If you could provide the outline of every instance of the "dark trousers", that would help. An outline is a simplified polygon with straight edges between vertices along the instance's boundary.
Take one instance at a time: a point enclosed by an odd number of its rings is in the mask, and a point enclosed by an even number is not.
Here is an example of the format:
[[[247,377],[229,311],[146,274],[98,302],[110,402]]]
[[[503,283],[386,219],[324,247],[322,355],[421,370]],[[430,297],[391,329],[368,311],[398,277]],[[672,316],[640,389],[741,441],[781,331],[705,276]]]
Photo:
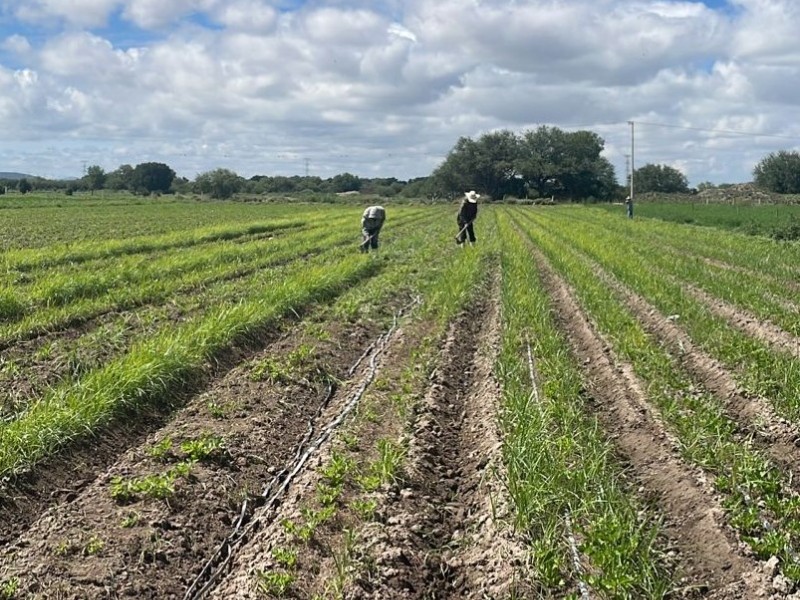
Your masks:
[[[466,222],[458,218],[459,233],[457,237],[457,243],[462,244],[469,238],[469,241],[474,243],[476,240],[473,227],[473,222]]]
[[[361,252],[367,252],[370,248],[377,249],[379,244],[378,235],[381,229],[371,229],[364,228],[362,231],[363,241],[361,245]]]

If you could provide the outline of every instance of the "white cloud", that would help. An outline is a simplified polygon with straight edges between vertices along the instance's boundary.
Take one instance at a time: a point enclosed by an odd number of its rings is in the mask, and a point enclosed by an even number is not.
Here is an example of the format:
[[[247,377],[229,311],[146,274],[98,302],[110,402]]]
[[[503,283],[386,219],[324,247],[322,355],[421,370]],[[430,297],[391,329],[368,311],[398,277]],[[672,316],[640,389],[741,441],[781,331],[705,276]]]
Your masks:
[[[32,49],[30,42],[22,35],[15,34],[6,38],[2,44],[2,48],[21,57],[24,57],[30,53]]]
[[[92,161],[114,169],[102,160],[139,161],[157,156],[187,176],[222,165],[244,173],[301,172],[308,157],[313,171],[326,176],[342,171],[410,177],[427,174],[461,136],[502,128],[520,130],[542,124],[593,129],[605,137],[607,153],[621,174],[629,143],[629,120],[640,122],[637,161],[680,165],[692,181],[748,179],[752,160],[792,141],[700,131],[712,128],[800,136],[800,110],[796,96],[800,59],[794,33],[800,23],[800,5],[788,0],[737,0],[736,11],[715,11],[696,1],[640,0],[450,0],[318,1],[290,11],[271,0],[37,0],[23,3],[0,0],[0,6],[25,26],[2,42],[6,68],[0,62],[0,126],[7,129],[24,120],[24,136],[54,149],[52,156],[34,159],[57,166],[61,150],[53,135],[92,140],[84,149],[98,153]],[[103,26],[121,19],[127,24],[123,39]]]
[[[22,2],[15,0],[3,0],[2,4],[19,19],[24,22],[36,24],[48,23],[54,20],[61,20],[80,27],[97,27],[105,25],[109,16],[121,0],[26,0]]]

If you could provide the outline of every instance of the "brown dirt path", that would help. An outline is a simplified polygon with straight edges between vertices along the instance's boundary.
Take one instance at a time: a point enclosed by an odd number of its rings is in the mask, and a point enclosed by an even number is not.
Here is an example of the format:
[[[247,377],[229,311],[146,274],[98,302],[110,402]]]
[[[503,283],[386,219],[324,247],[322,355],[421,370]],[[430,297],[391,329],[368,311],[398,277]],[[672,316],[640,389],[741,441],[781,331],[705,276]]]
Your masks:
[[[619,360],[586,316],[574,294],[567,284],[551,267],[541,251],[531,246],[532,253],[541,271],[544,283],[559,310],[558,317],[571,342],[575,354],[585,367],[587,384],[593,401],[593,410],[620,454],[631,467],[630,476],[640,484],[642,493],[653,499],[664,517],[663,531],[676,552],[677,569],[682,575],[683,595],[702,594],[713,589],[719,598],[744,598],[767,597],[769,589],[762,580],[763,574],[758,564],[745,556],[733,532],[722,523],[722,509],[703,473],[685,463],[676,452],[677,446],[650,405],[646,393],[630,365]],[[742,585],[744,592],[736,591]]]

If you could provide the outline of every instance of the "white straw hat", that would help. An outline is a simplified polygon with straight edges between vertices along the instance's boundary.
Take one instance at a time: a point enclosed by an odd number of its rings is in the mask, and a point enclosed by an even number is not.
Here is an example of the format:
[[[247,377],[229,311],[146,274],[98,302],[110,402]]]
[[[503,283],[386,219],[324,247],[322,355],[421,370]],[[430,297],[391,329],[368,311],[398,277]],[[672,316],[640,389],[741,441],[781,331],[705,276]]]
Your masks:
[[[478,198],[480,198],[480,195],[478,194],[473,190],[470,191],[466,192],[465,191],[465,196],[468,202],[473,203],[477,203]]]

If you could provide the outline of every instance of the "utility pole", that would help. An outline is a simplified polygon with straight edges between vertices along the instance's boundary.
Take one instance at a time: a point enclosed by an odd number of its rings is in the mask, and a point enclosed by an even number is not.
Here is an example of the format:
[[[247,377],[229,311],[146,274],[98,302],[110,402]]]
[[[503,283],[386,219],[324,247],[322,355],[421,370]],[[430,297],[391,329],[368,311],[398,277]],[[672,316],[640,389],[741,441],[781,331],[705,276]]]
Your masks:
[[[309,158],[305,158],[304,160],[305,164],[305,177],[308,178],[309,174],[309,168],[310,160]]]
[[[630,181],[631,174],[630,167],[630,154],[625,153],[627,154],[624,154],[625,160],[625,162],[626,184]]]
[[[635,149],[634,121],[629,121],[631,137],[630,167],[630,199],[632,203],[634,199],[634,191]]]

